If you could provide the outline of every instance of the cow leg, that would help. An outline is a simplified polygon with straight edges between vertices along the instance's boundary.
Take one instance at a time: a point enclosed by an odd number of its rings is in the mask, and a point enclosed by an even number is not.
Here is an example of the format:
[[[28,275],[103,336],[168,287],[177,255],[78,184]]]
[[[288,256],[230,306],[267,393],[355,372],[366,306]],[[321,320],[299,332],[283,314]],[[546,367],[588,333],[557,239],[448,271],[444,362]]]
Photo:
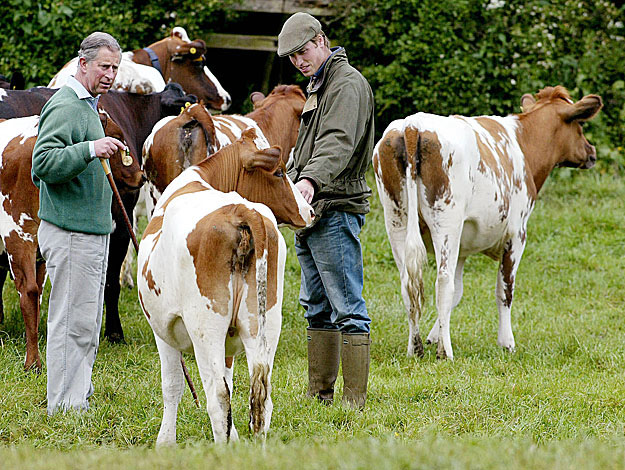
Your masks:
[[[40,373],[42,367],[38,345],[38,339],[40,316],[40,299],[41,289],[38,283],[36,262],[37,244],[32,242],[26,242],[20,238],[12,239],[6,238],[6,251],[12,254],[9,261],[14,280],[15,286],[20,296],[20,306],[26,330],[26,356],[24,370],[33,369]]]
[[[516,272],[518,268],[524,248],[524,244],[518,239],[514,239],[509,241],[506,245],[498,271],[496,293],[496,299],[499,315],[499,323],[497,344],[505,348],[510,351],[514,351],[515,347],[515,342],[511,325],[511,306],[513,298]]]
[[[163,341],[159,336],[155,334],[155,339],[161,362],[161,377],[163,401],[164,405],[163,412],[163,417],[156,444],[158,446],[175,444],[176,440],[176,429],[177,409],[184,391],[184,377],[182,367],[180,361],[180,352]]]
[[[230,398],[232,398],[233,384],[233,372],[234,356],[228,356],[225,360],[225,376],[227,385],[230,392]]]
[[[207,411],[209,415],[215,441],[219,442],[238,441],[238,434],[232,420],[231,399],[232,391],[228,381],[232,382],[232,370],[226,371],[226,361],[224,345],[224,338],[226,338],[228,323],[223,329],[214,324],[209,329],[208,322],[192,330],[206,332],[202,337],[195,335],[188,329],[192,340],[198,367],[207,399]]]
[[[6,251],[0,255],[0,323],[4,323],[3,295],[3,289],[9,267],[8,264],[8,256]]]
[[[456,266],[454,282],[454,296],[452,310],[459,304],[463,294],[463,270],[466,257],[459,258]],[[431,330],[428,335],[427,340],[427,344],[437,344],[439,339],[439,332],[440,330],[438,318],[437,318]]]
[[[455,274],[458,261],[461,227],[448,226],[450,227],[440,227],[432,231],[432,238],[437,264],[436,297],[436,303],[438,315],[438,321],[439,331],[437,347],[437,357],[440,359],[448,358],[453,360],[453,353],[450,335],[450,318],[454,300],[455,280],[456,282]]]
[[[106,277],[105,294],[106,313],[104,337],[111,343],[125,343],[124,335],[120,319],[118,306],[120,293],[120,274],[121,266],[125,256],[130,238],[128,234],[125,226],[116,221],[116,226],[111,235]]]

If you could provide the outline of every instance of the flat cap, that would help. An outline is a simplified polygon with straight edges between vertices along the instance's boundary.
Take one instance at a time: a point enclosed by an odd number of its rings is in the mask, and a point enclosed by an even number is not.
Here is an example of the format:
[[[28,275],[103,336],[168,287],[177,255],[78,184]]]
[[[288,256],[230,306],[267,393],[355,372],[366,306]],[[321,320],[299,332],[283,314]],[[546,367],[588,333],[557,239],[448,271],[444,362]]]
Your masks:
[[[298,12],[289,17],[285,22],[278,37],[278,55],[281,57],[289,55],[302,48],[306,43],[314,38],[321,30],[321,25],[319,21],[308,13]]]

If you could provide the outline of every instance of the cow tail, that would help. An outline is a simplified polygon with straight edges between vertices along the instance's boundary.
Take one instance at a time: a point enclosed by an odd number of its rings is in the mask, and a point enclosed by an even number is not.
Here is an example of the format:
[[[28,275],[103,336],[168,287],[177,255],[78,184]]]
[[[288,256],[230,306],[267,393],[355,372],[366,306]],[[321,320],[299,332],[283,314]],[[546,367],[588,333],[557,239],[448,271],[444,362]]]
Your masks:
[[[209,155],[213,153],[217,150],[217,141],[214,123],[209,113],[203,105],[199,104],[186,109],[188,116],[199,123],[203,131],[207,148],[207,154]]]
[[[422,156],[421,134],[417,128],[407,125],[404,129],[404,140],[406,148],[406,173],[407,211],[407,234],[405,246],[404,269],[402,275],[402,294],[407,307],[411,333],[408,346],[408,354],[423,354],[423,348],[419,334],[418,324],[422,312],[424,292],[423,275],[423,269],[427,262],[427,253],[420,229],[419,210],[421,201],[420,190],[420,180],[419,169]]]
[[[252,367],[250,379],[250,428],[253,433],[257,434],[265,430],[265,422],[267,414],[266,405],[271,390],[270,383],[270,358],[265,354],[269,352],[266,334],[268,255],[269,241],[264,219],[257,211],[250,211],[251,216],[248,221],[254,244],[254,257],[256,277],[256,286],[258,317],[258,331],[257,335],[258,341],[257,358]]]

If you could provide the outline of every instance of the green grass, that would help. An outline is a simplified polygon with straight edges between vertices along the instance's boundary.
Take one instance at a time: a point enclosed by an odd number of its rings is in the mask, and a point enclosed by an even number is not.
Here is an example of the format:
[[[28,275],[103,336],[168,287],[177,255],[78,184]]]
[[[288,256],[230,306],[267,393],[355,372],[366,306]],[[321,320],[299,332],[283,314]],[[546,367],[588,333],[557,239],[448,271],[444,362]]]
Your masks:
[[[328,408],[304,398],[306,384],[305,320],[298,303],[299,267],[292,246],[292,233],[283,230],[289,247],[286,271],[283,327],[273,375],[274,414],[270,433],[265,443],[251,439],[247,428],[248,382],[244,357],[236,359],[233,417],[243,441],[233,446],[214,446],[207,411],[197,408],[186,390],[178,416],[178,449],[153,450],[161,419],[160,365],[152,334],[140,311],[135,290],[123,290],[120,309],[128,345],[102,344],[93,375],[96,389],[88,413],[46,416],[45,377],[23,372],[24,330],[16,293],[10,281],[4,288],[6,318],[0,329],[0,468],[207,468],[214,466],[262,468],[495,468],[625,468],[625,331],[623,271],[625,185],[621,179],[590,172],[566,173],[547,181],[530,221],[527,247],[518,273],[512,316],[517,352],[507,354],[496,345],[497,321],[494,293],[497,264],[485,257],[468,258],[465,268],[463,300],[452,315],[451,329],[455,361],[437,361],[434,347],[428,346],[423,359],[406,358],[407,324],[400,296],[398,275],[385,234],[380,206],[376,195],[362,235],[365,261],[365,295],[372,318],[372,362],[366,411],[357,413],[336,403]],[[434,322],[434,263],[431,258],[426,273],[426,312],[420,323],[423,338]],[[199,393],[202,389],[194,358],[186,358]],[[40,343],[45,352],[45,294]],[[336,394],[341,397],[342,381],[339,377]]]

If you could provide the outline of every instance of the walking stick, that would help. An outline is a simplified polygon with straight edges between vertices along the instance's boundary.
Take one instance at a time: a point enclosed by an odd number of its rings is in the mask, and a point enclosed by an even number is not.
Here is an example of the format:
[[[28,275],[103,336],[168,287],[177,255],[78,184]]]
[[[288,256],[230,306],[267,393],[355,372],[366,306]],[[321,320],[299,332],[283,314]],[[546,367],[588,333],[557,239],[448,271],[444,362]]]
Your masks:
[[[131,223],[120,196],[119,192],[113,179],[111,171],[109,166],[104,158],[99,158],[116,200],[120,208],[128,231],[131,237],[136,254],[138,254],[139,246]],[[199,400],[191,378],[181,352],[180,360],[184,375],[193,397],[197,407],[199,408],[200,406]],[[122,150],[122,152],[126,152],[126,150]]]

